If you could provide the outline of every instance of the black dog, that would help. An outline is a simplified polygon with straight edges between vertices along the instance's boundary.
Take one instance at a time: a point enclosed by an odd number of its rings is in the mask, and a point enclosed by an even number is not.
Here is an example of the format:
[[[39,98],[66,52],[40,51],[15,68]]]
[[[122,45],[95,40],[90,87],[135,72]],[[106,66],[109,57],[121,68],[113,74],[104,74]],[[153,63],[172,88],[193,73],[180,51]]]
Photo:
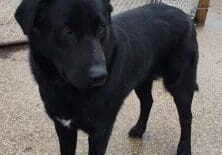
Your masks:
[[[137,124],[133,127],[129,133],[130,137],[141,138],[145,131],[150,110],[152,106],[152,98],[151,93],[152,81],[159,77],[163,78],[165,87],[173,96],[180,116],[181,134],[180,142],[178,148],[178,155],[191,155],[191,122],[192,118],[191,105],[194,92],[197,88],[196,79],[196,74],[198,58],[198,47],[196,39],[196,33],[192,21],[185,13],[178,9],[164,5],[148,5],[111,17],[112,7],[109,0],[23,0],[16,13],[15,17],[20,24],[25,34],[28,35],[31,50],[30,55],[31,66],[35,78],[39,86],[40,93],[47,112],[55,124],[56,131],[58,135],[62,155],[74,155],[77,137],[77,130],[81,129],[89,134],[89,155],[104,155],[116,116],[126,96],[134,89],[140,100],[141,104],[141,113]]]

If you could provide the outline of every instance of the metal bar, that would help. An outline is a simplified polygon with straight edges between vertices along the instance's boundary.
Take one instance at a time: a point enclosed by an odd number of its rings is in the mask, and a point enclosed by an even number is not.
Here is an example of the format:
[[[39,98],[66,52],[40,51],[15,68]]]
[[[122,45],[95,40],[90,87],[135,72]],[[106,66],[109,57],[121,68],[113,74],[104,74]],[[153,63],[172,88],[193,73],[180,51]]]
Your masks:
[[[15,40],[17,41],[5,42],[7,43],[1,42],[0,43],[0,48],[8,48],[18,46],[24,45],[28,44],[28,41],[26,40]]]

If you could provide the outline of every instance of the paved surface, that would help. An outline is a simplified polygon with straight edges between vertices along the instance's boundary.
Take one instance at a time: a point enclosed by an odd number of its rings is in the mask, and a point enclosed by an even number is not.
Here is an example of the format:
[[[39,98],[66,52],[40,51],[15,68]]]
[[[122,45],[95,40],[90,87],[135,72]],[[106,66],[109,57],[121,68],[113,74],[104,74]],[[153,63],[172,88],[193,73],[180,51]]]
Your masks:
[[[28,53],[25,47],[7,50],[0,49],[0,155],[59,155],[57,138],[51,122],[45,113],[38,92],[37,86],[34,82],[29,69],[28,60]],[[198,37],[200,49],[200,60],[198,72],[198,82],[200,86],[200,92],[196,94],[193,103],[193,111],[194,117],[192,135],[192,151],[194,155],[222,155],[222,108],[221,104],[222,100],[222,23],[222,13],[220,0],[214,0],[211,5],[213,6],[210,11],[208,20],[205,27],[198,30]],[[124,105],[121,110],[117,119],[107,152],[107,155],[171,155],[175,154],[179,138],[180,131],[177,113],[171,97],[163,89],[161,82],[155,82],[153,90],[153,94],[155,103],[152,110],[148,128],[144,136],[143,140],[137,140],[129,139],[127,135],[128,130],[133,126],[137,119],[139,111],[139,107],[138,100],[133,93],[127,98]],[[77,150],[77,155],[85,155],[87,151],[87,137],[84,133],[80,132]]]

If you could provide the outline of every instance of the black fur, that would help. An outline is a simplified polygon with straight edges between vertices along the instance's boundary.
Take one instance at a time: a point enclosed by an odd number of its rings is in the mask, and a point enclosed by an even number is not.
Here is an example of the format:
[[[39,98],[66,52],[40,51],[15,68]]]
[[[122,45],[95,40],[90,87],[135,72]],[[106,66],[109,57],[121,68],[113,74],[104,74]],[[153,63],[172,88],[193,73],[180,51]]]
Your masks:
[[[180,155],[191,155],[191,122],[192,118],[191,105],[194,92],[197,88],[196,79],[196,74],[198,59],[198,47],[196,39],[196,33],[191,19],[183,12],[176,8],[159,4],[146,5],[111,17],[112,7],[107,0],[23,0],[22,4],[18,7],[15,17],[23,29],[24,33],[28,35],[30,46],[30,58],[32,71],[39,86],[41,96],[48,114],[54,122],[60,143],[61,155],[74,155],[77,136],[77,130],[82,130],[89,134],[89,155],[104,155],[116,116],[126,96],[134,89],[140,100],[141,104],[141,113],[137,124],[130,130],[129,135],[132,137],[141,138],[145,131],[150,110],[152,106],[152,97],[151,92],[153,80],[162,77],[166,88],[173,96],[177,107],[180,118],[181,130],[181,136],[177,154]],[[92,68],[94,73],[109,73],[105,76],[106,82],[98,85],[93,85],[89,79]],[[73,120],[66,127],[62,125],[61,120]]]

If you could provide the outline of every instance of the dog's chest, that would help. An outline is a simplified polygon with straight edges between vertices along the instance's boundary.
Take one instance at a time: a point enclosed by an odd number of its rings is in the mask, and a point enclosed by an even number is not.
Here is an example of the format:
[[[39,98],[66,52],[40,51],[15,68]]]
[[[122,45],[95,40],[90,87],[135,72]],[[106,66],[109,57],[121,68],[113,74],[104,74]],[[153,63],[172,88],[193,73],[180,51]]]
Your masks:
[[[87,132],[94,127],[93,126],[95,119],[93,113],[93,111],[88,108],[82,108],[78,107],[78,109],[76,108],[71,107],[67,106],[68,107],[62,109],[58,107],[57,107],[56,111],[53,116],[53,120],[58,123],[62,125],[64,127],[68,129],[80,129],[85,131],[86,132]]]
[[[70,129],[71,128],[73,123],[74,123],[72,119],[70,118],[71,119],[66,119],[58,116],[57,118],[56,116],[56,121],[57,121],[66,128]]]

